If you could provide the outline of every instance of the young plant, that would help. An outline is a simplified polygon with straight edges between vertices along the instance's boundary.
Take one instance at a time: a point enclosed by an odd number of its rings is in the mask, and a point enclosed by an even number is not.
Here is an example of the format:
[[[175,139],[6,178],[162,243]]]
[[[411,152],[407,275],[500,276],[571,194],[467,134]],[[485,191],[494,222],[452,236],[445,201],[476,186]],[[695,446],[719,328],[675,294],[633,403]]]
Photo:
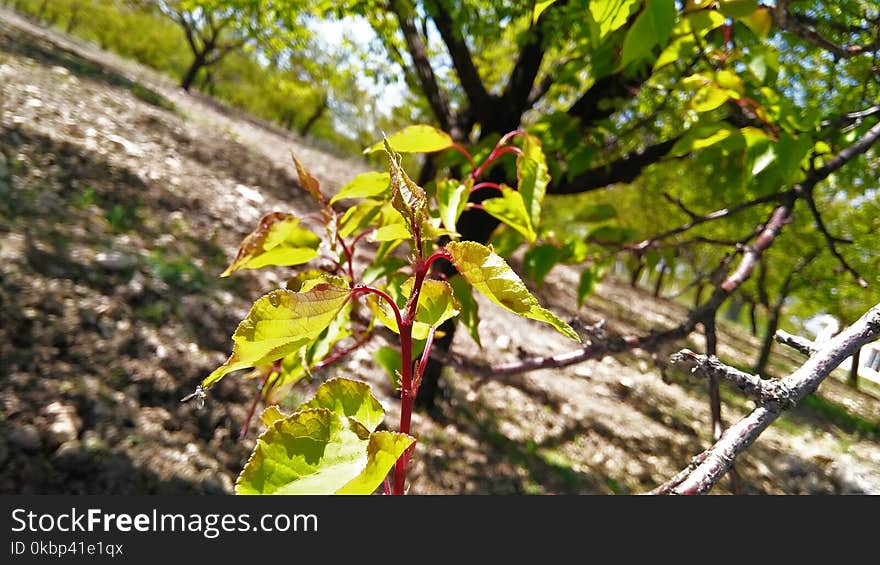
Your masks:
[[[323,258],[323,269],[301,271],[280,288],[258,299],[233,335],[233,352],[226,362],[206,377],[193,395],[204,399],[205,391],[230,372],[253,367],[248,376],[261,379],[261,397],[268,407],[260,416],[266,427],[234,487],[239,494],[371,494],[382,484],[386,494],[405,494],[408,463],[416,442],[411,429],[413,406],[440,324],[457,316],[477,340],[478,315],[473,290],[515,314],[547,323],[576,342],[580,337],[563,321],[540,305],[518,276],[491,246],[459,240],[454,228],[473,191],[486,186],[497,190],[501,196],[484,202],[482,207],[533,242],[549,177],[539,140],[520,130],[503,137],[478,167],[469,153],[444,133],[428,126],[411,126],[367,150],[385,150],[389,161],[388,173],[361,173],[330,200],[322,193],[318,182],[294,156],[300,183],[319,207],[319,213],[301,218],[280,211],[264,216],[256,230],[246,237],[224,277],[238,270],[275,266],[298,266]],[[276,407],[294,384],[364,344],[372,334],[375,319],[399,336],[400,366],[393,374],[400,393],[400,419],[397,431],[378,431],[385,412],[366,383],[350,378],[334,378],[320,385],[313,398],[288,415]],[[466,180],[440,180],[432,196],[410,179],[401,164],[401,152],[430,152],[453,148],[466,156],[472,170]],[[515,153],[519,190],[479,180],[490,165],[506,153]],[[368,239],[379,244],[368,267],[358,271],[354,259],[359,244]],[[459,274],[449,279],[430,269],[438,259],[450,261]],[[343,213],[333,207],[340,199],[359,199]],[[410,248],[407,261],[390,254],[398,245]],[[305,228],[302,221],[321,227],[318,232]],[[340,341],[351,338],[354,344],[339,348]],[[521,148],[509,143],[518,136],[522,139]],[[360,311],[366,305],[372,315],[364,316]]]

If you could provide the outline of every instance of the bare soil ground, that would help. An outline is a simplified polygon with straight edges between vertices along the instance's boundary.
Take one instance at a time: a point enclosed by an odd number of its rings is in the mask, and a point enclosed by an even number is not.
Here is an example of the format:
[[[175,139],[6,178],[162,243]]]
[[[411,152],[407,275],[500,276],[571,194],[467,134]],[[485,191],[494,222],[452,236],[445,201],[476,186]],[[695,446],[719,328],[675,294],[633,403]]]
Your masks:
[[[307,212],[288,159],[293,149],[331,192],[365,167],[308,146],[299,139],[198,96],[183,94],[169,81],[131,63],[34,26],[5,11],[0,13],[0,493],[229,493],[258,432],[256,423],[245,441],[236,439],[257,388],[233,374],[213,389],[204,410],[179,400],[228,355],[231,333],[254,299],[280,282],[273,272],[218,278],[241,240],[262,214],[276,209]],[[632,493],[651,489],[676,472],[709,443],[709,415],[703,383],[674,374],[665,383],[653,358],[635,353],[570,367],[502,379],[484,379],[447,370],[444,379],[447,393],[438,416],[416,414],[414,428],[420,436],[413,469],[413,493]],[[741,459],[742,493],[880,493],[880,400],[830,380],[810,403],[781,418]],[[613,330],[639,330],[672,324],[685,314],[682,306],[608,279],[580,311],[573,308],[577,272],[558,267],[538,293],[541,300],[564,317],[590,322],[603,318]],[[453,346],[457,353],[491,363],[570,348],[551,328],[512,316],[481,300],[483,351],[460,331]],[[371,354],[385,339],[380,337],[345,361],[316,375],[318,381],[339,374],[367,378],[395,421],[397,404],[387,378],[373,366]],[[721,328],[722,358],[746,366],[757,352],[755,340],[734,327]],[[743,415],[751,404],[724,390],[727,420]],[[778,373],[798,360],[787,353],[774,361]],[[306,396],[316,381],[297,393]],[[727,481],[716,492],[730,492]]]

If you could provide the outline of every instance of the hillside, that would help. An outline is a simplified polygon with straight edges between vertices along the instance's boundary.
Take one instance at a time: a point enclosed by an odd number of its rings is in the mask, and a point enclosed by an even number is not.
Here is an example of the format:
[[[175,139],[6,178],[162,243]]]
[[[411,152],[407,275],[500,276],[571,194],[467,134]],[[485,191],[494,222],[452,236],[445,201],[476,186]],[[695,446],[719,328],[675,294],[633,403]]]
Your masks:
[[[366,167],[305,145],[300,139],[197,95],[183,94],[168,79],[91,47],[34,26],[0,9],[0,317],[0,493],[228,493],[255,440],[256,423],[244,442],[237,439],[257,385],[231,376],[214,388],[204,409],[179,400],[228,355],[231,333],[257,296],[280,283],[271,271],[218,279],[240,241],[262,214],[276,209],[307,212],[288,157],[292,149],[331,192]],[[433,419],[417,413],[413,425],[419,436],[411,488],[418,493],[628,493],[649,490],[673,474],[709,442],[709,411],[702,384],[674,374],[664,383],[656,360],[645,354],[630,354],[557,370],[545,370],[500,380],[448,371],[442,413]],[[880,400],[833,381],[825,383],[812,401],[784,416],[751,447],[738,466],[745,493],[880,493]],[[671,324],[684,314],[682,306],[608,279],[579,311],[574,309],[577,272],[557,267],[537,294],[543,303],[563,316],[590,323],[603,318],[611,329],[643,329]],[[552,329],[514,317],[481,300],[483,352],[461,331],[453,347],[462,356],[493,363],[570,348]],[[372,365],[372,351],[384,344],[381,336],[351,358],[316,375],[318,380],[345,373],[369,379],[393,419],[396,406],[388,379]],[[756,356],[757,342],[737,328],[721,327],[721,358],[745,364]],[[727,421],[747,411],[748,402],[725,390]],[[776,373],[798,361],[787,353],[773,361]],[[715,492],[728,492],[727,480]]]

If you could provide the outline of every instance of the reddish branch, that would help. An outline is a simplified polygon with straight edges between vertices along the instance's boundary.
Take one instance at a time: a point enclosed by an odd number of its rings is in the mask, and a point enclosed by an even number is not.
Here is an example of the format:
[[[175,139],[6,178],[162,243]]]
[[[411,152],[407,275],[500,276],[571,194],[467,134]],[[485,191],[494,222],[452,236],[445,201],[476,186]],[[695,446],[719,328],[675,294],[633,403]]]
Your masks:
[[[738,455],[754,442],[761,433],[785,410],[797,404],[802,398],[814,392],[826,377],[844,360],[856,352],[864,345],[880,337],[880,304],[877,304],[852,325],[848,327],[821,347],[795,372],[778,381],[766,381],[767,384],[751,382],[750,386],[756,393],[760,404],[755,410],[725,431],[720,439],[700,456],[701,462],[688,472],[676,475],[682,479],[673,484],[667,483],[664,489],[656,489],[655,494],[702,494],[708,492],[731,467]],[[740,375],[734,368],[713,368],[736,383],[750,380]],[[697,363],[703,363],[709,360],[698,358]]]

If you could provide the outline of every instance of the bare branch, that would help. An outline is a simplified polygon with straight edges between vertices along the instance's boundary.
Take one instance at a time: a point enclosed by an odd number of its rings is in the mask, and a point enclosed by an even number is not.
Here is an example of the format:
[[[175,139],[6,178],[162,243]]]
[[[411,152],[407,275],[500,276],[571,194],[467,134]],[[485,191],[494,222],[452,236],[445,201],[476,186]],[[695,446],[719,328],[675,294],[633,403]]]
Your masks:
[[[819,211],[812,193],[808,193],[805,199],[810,210],[815,220],[816,227],[824,237],[831,252],[838,261],[844,270],[852,274],[858,285],[864,288],[868,288],[868,283],[846,260],[837,248],[837,242],[851,242],[850,240],[846,240],[831,235],[827,228]]]
[[[813,355],[817,350],[817,346],[811,341],[801,337],[789,333],[783,330],[777,330],[773,338],[779,343],[790,347],[807,356]]]
[[[440,87],[430,61],[427,48],[424,41],[415,24],[412,14],[412,8],[406,0],[390,0],[389,5],[397,18],[415,68],[417,78],[432,110],[442,129],[449,132],[453,130],[456,121],[446,93]]]
[[[698,354],[688,349],[683,349],[670,357],[670,362],[674,365],[681,365],[687,368],[693,373],[709,378],[713,378],[730,382],[745,394],[761,404],[777,404],[782,409],[787,409],[793,406],[790,393],[779,380],[763,379],[759,376],[748,373],[729,366],[719,361],[717,357]]]
[[[720,439],[706,451],[702,462],[669,491],[675,494],[702,494],[708,492],[730,468],[739,454],[755,441],[760,434],[781,414],[787,404],[768,403],[758,407],[741,420],[726,430]],[[877,304],[853,324],[825,344],[795,372],[780,380],[779,385],[789,391],[791,402],[795,404],[814,391],[840,363],[864,345],[880,337],[880,304]]]

